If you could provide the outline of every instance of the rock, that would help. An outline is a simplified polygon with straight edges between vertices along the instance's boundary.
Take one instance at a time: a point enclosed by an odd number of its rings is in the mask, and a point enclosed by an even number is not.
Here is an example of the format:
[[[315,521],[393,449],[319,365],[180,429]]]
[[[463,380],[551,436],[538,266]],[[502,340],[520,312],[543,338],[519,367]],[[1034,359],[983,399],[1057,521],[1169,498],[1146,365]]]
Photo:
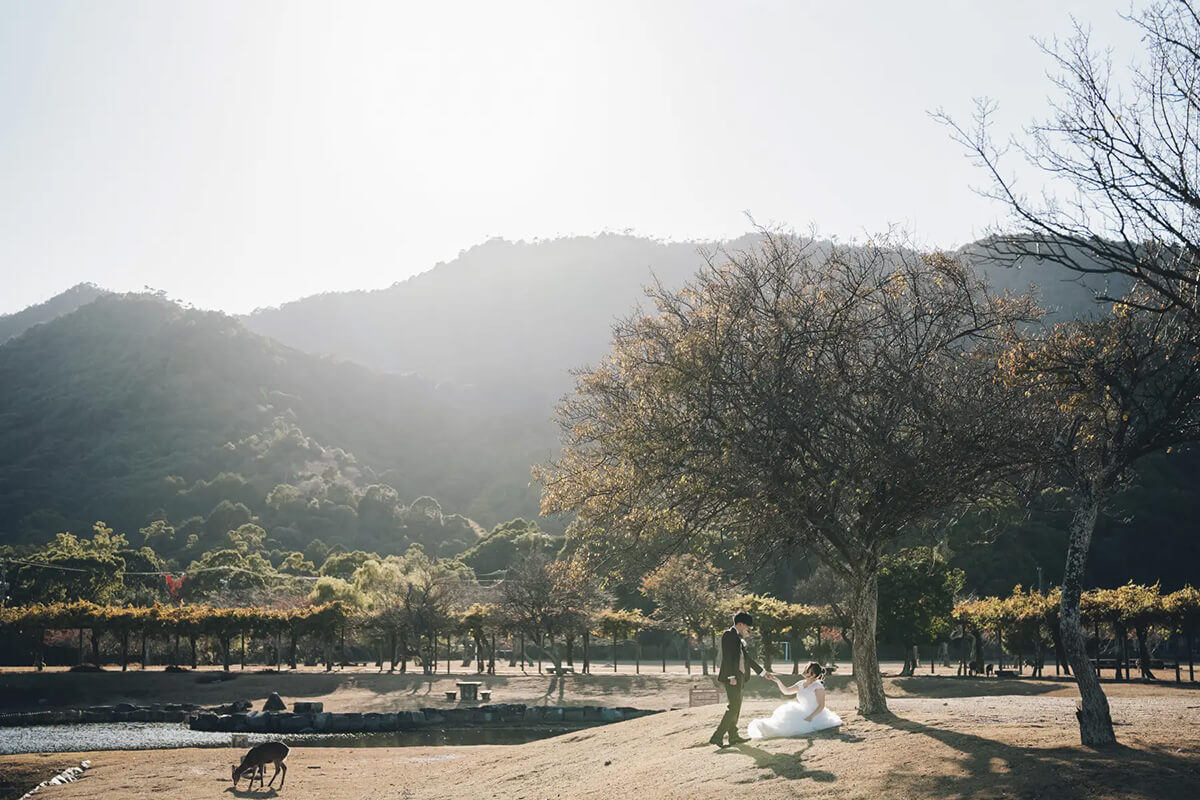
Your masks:
[[[139,708],[130,703],[123,702],[115,705],[113,709],[118,712],[132,712],[137,710]]]
[[[287,710],[287,706],[277,692],[272,692],[264,703],[262,711],[267,712],[281,712]],[[300,712],[300,709],[295,710]]]
[[[292,704],[294,713],[318,713],[323,712],[323,702],[299,701]]]
[[[268,726],[269,716],[264,712],[252,712],[246,716],[250,732],[259,733],[264,733],[268,731]]]
[[[330,730],[332,714],[325,712],[321,712],[313,715],[313,726],[316,731],[322,732]]]
[[[311,727],[309,718],[305,715],[298,715],[286,714],[280,714],[278,719],[280,732],[287,733],[301,733],[307,728]]]
[[[201,713],[196,715],[191,719],[190,728],[199,731],[207,731],[209,732],[218,730],[218,715],[211,713]]]

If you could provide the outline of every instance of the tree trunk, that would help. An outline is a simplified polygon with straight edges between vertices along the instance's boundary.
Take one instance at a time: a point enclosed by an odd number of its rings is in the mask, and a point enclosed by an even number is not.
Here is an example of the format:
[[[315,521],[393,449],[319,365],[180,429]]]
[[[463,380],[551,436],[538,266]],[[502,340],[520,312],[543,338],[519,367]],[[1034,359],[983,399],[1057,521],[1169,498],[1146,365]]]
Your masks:
[[[78,628],[78,665],[81,666],[84,664],[84,651],[83,632],[83,628]]]
[[[298,635],[296,629],[291,629],[289,632],[289,656],[288,660],[290,670],[297,670],[297,645]]]
[[[853,630],[852,657],[853,673],[858,691],[859,713],[865,717],[885,715],[889,713],[884,692],[878,657],[876,641],[878,600],[878,570],[876,561],[855,575],[853,590]]]
[[[246,664],[246,635],[244,631],[241,634],[240,651],[240,669],[244,671]]]
[[[227,636],[221,636],[219,639],[222,656],[223,671],[228,672],[230,671],[230,650],[231,638]]]
[[[93,663],[98,670],[101,666],[101,662],[99,642],[100,636],[96,628],[90,628],[90,642],[92,654],[92,659]]]
[[[685,635],[684,638],[685,665],[688,676],[691,674],[691,664],[690,655],[691,651],[690,642],[690,635]]]
[[[140,660],[141,670],[145,669],[147,665],[148,652],[147,643],[147,629],[143,628],[140,633]]]
[[[590,633],[585,631],[583,635],[583,659],[582,672],[585,674],[590,674]]]
[[[661,671],[665,674],[666,672],[666,658],[667,644],[665,635],[663,635],[660,640]]]
[[[798,634],[793,636],[791,643],[792,653],[792,675],[799,675],[800,653],[800,645],[801,639]]]
[[[38,628],[35,649],[35,663],[36,671],[41,672],[44,668],[44,646],[45,628]]]
[[[122,630],[121,635],[121,668],[122,672],[127,671],[128,656],[129,634],[129,630]]]
[[[617,665],[617,636],[614,632],[612,639],[612,664],[613,672],[616,673],[618,668]]]
[[[1123,625],[1120,629],[1120,640],[1121,644],[1120,657],[1120,662],[1124,669],[1124,680],[1129,682],[1130,674],[1128,652],[1128,631]]]
[[[1065,667],[1068,675],[1070,674],[1070,669],[1064,649],[1060,628],[1058,625],[1048,624],[1049,629],[1055,651],[1056,665],[1056,675],[1058,675],[1061,667]]]
[[[1060,629],[1064,647],[1081,695],[1080,705],[1077,714],[1082,745],[1095,747],[1112,744],[1116,741],[1108,702],[1096,674],[1087,658],[1086,646],[1081,626],[1080,603],[1086,560],[1102,499],[1093,493],[1081,494],[1071,523],[1068,549],[1063,578],[1060,612]]]
[[[495,675],[496,649],[496,635],[494,632],[491,636],[491,645],[488,669],[488,675]]]
[[[1141,677],[1145,680],[1154,681],[1156,678],[1151,671],[1150,664],[1151,657],[1148,648],[1146,634],[1146,627],[1144,624],[1135,626],[1135,634],[1138,647],[1138,651],[1139,669]]]
[[[175,631],[173,639],[173,645],[172,658],[171,662],[172,666],[179,666],[179,645],[180,635],[178,631]]]
[[[395,631],[390,632],[387,640],[389,649],[388,654],[389,668],[388,673],[395,673],[397,666],[396,658],[397,652],[397,635]]]
[[[900,676],[905,677],[914,675],[915,669],[915,646],[907,643],[903,645],[904,658],[904,662]]]
[[[190,660],[191,668],[196,669],[198,665],[197,646],[197,636],[193,633],[189,634]]]

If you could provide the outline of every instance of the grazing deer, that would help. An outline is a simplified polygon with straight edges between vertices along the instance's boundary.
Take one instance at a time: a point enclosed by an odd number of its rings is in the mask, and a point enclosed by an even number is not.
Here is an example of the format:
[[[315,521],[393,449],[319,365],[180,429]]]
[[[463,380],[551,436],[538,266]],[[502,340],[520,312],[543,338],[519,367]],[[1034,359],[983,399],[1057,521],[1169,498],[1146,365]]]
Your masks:
[[[251,748],[242,760],[241,764],[232,768],[232,777],[235,789],[240,778],[246,774],[250,775],[248,788],[252,788],[254,778],[257,774],[261,789],[263,778],[265,774],[265,765],[274,763],[275,769],[271,781],[267,783],[268,787],[272,785],[275,777],[279,775],[281,770],[283,774],[279,789],[282,789],[286,778],[287,767],[285,761],[289,752],[289,747],[282,742],[274,741],[261,744]]]

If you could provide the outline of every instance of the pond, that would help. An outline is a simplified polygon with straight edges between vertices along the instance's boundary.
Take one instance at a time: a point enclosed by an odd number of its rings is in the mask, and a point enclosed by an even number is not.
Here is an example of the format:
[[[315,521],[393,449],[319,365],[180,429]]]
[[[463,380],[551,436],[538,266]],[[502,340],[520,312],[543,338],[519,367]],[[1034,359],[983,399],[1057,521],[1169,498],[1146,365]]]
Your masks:
[[[181,723],[151,723],[123,722],[0,728],[0,754],[157,749],[188,747],[231,747],[232,733],[194,731]],[[250,744],[277,739],[297,747],[380,747],[502,745],[519,744],[569,733],[586,726],[573,725],[529,725],[508,727],[468,728],[403,732],[324,734],[242,734]]]

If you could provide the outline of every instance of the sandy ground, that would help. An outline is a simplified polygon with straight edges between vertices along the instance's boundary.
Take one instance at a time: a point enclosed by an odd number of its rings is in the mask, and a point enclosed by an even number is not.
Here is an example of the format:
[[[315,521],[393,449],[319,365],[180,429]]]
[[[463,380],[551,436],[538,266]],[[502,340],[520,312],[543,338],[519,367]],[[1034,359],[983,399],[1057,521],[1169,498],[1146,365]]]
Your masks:
[[[942,798],[1092,800],[1103,798],[1200,798],[1200,694],[1177,692],[1156,696],[1113,698],[1113,709],[1122,746],[1097,752],[1078,747],[1071,698],[1039,696],[997,696],[958,698],[894,698],[894,718],[869,722],[840,707],[846,723],[842,731],[805,738],[765,741],[719,750],[703,742],[720,717],[720,706],[681,710],[523,745],[505,747],[348,749],[294,748],[290,757],[287,783],[282,792],[232,791],[228,769],[238,754],[231,750],[187,750],[91,754],[95,766],[80,783],[44,790],[47,800],[81,800],[94,797],[175,799],[276,796],[330,800],[416,798],[610,798],[633,794],[641,798]],[[44,774],[79,761],[84,755],[9,757],[5,768],[39,767]],[[768,712],[775,701],[748,701],[742,720]]]

